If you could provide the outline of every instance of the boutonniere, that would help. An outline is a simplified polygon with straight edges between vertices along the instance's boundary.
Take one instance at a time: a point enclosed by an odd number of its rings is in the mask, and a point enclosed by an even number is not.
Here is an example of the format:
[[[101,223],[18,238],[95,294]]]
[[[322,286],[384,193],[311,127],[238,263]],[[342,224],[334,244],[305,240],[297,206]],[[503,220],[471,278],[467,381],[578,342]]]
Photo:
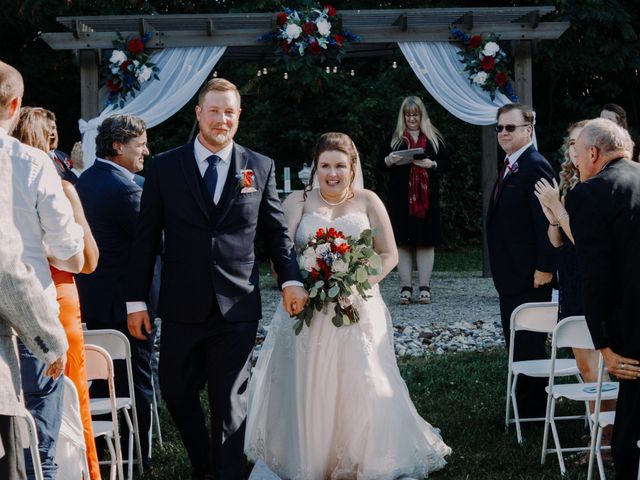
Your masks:
[[[239,187],[242,194],[255,192],[258,190],[253,186],[254,180],[254,172],[250,169],[243,169],[235,176],[238,180],[238,189]]]
[[[519,166],[517,161],[512,164],[507,165],[507,170],[508,170],[510,175],[517,173]]]

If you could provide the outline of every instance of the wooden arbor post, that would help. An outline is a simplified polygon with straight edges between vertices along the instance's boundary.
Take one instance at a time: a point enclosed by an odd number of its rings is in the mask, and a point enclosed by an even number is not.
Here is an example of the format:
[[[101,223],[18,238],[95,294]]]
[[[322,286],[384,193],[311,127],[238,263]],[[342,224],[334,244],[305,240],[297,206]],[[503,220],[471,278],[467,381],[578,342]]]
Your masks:
[[[491,276],[486,235],[486,221],[490,197],[498,172],[497,166],[498,161],[497,138],[492,126],[483,126],[482,131],[482,209],[485,226],[483,230],[483,277]],[[531,107],[533,106],[532,82],[532,42],[528,40],[513,41],[512,48],[514,59],[514,72],[515,90],[520,102]]]
[[[98,51],[95,49],[89,49],[87,50],[80,50],[79,54],[80,68],[81,92],[81,115],[82,119],[87,120],[97,117],[100,111],[99,106],[99,80],[98,57]]]

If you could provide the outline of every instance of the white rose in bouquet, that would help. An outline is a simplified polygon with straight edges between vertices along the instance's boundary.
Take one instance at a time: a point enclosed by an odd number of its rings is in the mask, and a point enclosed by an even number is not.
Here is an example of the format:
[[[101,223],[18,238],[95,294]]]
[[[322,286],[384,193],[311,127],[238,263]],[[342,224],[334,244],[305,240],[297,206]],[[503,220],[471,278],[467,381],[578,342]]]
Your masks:
[[[150,79],[153,73],[152,69],[146,66],[142,66],[138,71],[136,75],[137,80],[141,83],[145,82]]]
[[[347,272],[349,268],[349,266],[345,261],[341,259],[336,259],[332,264],[332,271],[336,273]]]
[[[326,253],[330,253],[331,251],[331,245],[328,243],[323,243],[325,244],[321,244],[316,247],[315,252],[316,256],[321,257],[325,255]]]
[[[501,50],[498,44],[494,42],[488,42],[485,46],[482,52],[483,55],[486,56],[492,57]]]
[[[485,72],[478,72],[473,78],[473,82],[476,84],[481,86],[485,84],[488,77],[488,74]]]
[[[125,53],[120,50],[113,50],[112,54],[109,61],[114,64],[119,65],[123,63],[123,62],[127,60],[127,57]]]
[[[313,248],[309,247],[304,251],[300,257],[299,262],[299,268],[303,270],[310,271],[318,266],[316,258],[316,254]]]
[[[318,31],[323,37],[327,37],[330,33],[331,29],[331,23],[327,20],[323,18],[316,22],[316,24]]]
[[[291,24],[288,24],[285,30],[285,35],[286,35],[288,39],[293,40],[297,39],[300,35],[302,31],[301,27],[298,25],[294,23],[289,23]]]

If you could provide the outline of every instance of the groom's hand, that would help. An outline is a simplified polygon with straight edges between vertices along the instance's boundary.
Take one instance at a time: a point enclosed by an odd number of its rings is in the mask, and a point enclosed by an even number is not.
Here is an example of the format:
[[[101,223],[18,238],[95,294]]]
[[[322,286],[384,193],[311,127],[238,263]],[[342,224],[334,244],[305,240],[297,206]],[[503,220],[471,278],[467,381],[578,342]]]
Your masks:
[[[129,333],[135,338],[142,340],[146,340],[147,336],[144,335],[144,331],[146,331],[147,335],[151,333],[151,325],[149,316],[148,311],[140,311],[128,314],[127,319]]]
[[[296,315],[302,311],[308,299],[308,294],[306,290],[299,286],[287,286],[282,290],[284,309],[291,315]]]

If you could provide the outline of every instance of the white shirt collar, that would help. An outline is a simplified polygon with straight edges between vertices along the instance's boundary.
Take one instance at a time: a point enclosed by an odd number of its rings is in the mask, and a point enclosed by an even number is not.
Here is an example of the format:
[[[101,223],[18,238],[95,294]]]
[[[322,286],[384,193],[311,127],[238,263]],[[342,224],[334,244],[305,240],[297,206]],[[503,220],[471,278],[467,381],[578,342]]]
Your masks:
[[[132,181],[134,181],[134,173],[131,172],[125,168],[118,164],[112,161],[105,159],[97,157],[96,156],[96,160],[103,162],[112,166],[123,173],[124,175]]]
[[[200,165],[205,167],[208,166],[207,158],[213,154],[217,155],[221,159],[220,161],[227,165],[230,163],[231,158],[234,145],[234,141],[217,152],[213,152],[204,146],[200,141],[200,135],[199,133],[194,142],[194,153],[196,160]]]
[[[509,163],[512,167],[514,163],[516,163],[519,158],[533,143],[531,140],[529,143],[528,143],[512,154],[506,157],[509,161]]]

